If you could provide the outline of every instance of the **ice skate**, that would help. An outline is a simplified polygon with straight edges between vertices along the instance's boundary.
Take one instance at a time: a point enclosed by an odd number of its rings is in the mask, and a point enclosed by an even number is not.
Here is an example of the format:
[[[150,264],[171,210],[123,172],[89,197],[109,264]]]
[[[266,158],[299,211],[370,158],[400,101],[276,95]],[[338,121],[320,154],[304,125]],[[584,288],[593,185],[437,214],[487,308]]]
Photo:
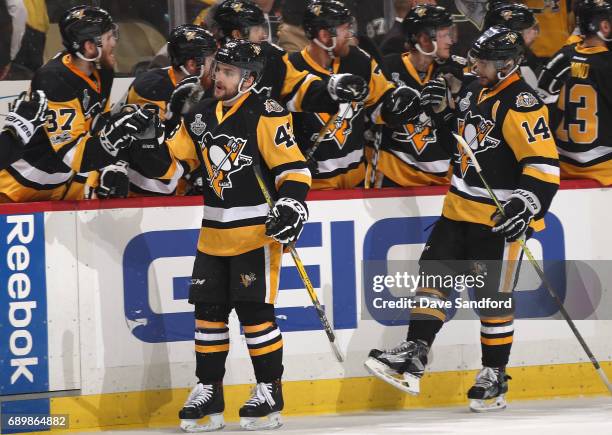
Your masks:
[[[404,341],[394,348],[387,351],[383,351],[376,349],[371,350],[368,358],[364,364],[367,370],[376,377],[405,392],[414,395],[420,394],[420,379],[423,375],[427,361],[427,356],[430,349],[425,342],[421,340],[415,341]]]
[[[179,412],[179,417],[181,420],[180,427],[182,431],[190,433],[206,432],[220,430],[225,426],[223,415],[224,407],[223,388],[221,384],[206,384],[198,383],[193,389],[183,407]],[[206,423],[199,423],[198,420],[208,416],[210,421]]]
[[[505,373],[505,368],[499,368],[483,367],[476,377],[475,385],[470,388],[467,394],[470,401],[470,409],[475,412],[482,412],[499,411],[506,408],[505,394],[508,390],[508,385],[507,380],[512,378]]]
[[[264,430],[275,429],[281,426],[282,422],[280,413],[284,406],[282,394],[282,386],[280,380],[269,383],[259,383],[254,387],[251,397],[239,411],[240,418],[240,426],[246,430]]]

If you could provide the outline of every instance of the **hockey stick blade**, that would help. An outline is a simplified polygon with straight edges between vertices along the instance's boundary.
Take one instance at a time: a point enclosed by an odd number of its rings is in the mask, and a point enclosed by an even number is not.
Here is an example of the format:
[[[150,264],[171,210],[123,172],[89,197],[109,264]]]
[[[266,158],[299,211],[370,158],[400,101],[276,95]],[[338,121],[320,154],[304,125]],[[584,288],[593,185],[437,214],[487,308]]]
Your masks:
[[[558,307],[560,312],[591,362],[607,389],[612,395],[612,385],[608,379],[600,364],[585,341],[563,304],[557,293],[552,286],[529,248],[528,248],[524,239],[519,238],[518,241],[529,261],[532,265]],[[499,200],[488,184],[482,173],[482,169],[470,147],[466,142],[463,137],[457,134],[453,133],[453,135],[472,162],[483,184],[501,215],[505,217],[504,210]]]

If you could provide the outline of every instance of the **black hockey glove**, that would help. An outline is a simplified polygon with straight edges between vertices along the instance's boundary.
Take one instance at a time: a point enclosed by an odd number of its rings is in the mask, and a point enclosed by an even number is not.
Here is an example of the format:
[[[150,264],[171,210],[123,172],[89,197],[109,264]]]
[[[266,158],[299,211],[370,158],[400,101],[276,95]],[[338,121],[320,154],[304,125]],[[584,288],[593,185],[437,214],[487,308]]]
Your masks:
[[[271,237],[280,243],[285,244],[296,241],[301,233],[304,225],[308,218],[308,212],[306,204],[292,198],[282,197],[275,204],[268,214],[266,221],[266,235]]]
[[[421,92],[421,104],[426,110],[430,110],[434,113],[440,113],[447,107],[447,86],[445,80],[442,78],[438,78],[429,81],[424,87]]]
[[[195,76],[189,76],[179,82],[174,90],[166,107],[165,121],[164,123],[166,130],[166,136],[169,136],[176,128],[180,124],[182,114],[186,113],[189,99],[190,100],[198,98],[196,94],[200,95],[201,86],[199,77],[194,75]]]
[[[419,117],[421,110],[418,92],[412,88],[406,86],[402,86],[394,90],[384,101],[382,109],[382,115],[386,124],[390,126],[400,126],[408,123]]]
[[[491,229],[495,233],[501,233],[505,238],[507,242],[513,242],[520,238],[528,229],[530,223],[535,215],[542,209],[539,200],[533,193],[520,189],[513,192],[509,200],[503,204],[504,216],[498,211],[493,214],[492,219],[497,225]]]
[[[150,107],[152,105],[145,105],[142,109],[151,113],[151,117],[144,131],[134,134],[134,138],[136,139],[135,145],[141,150],[156,150],[162,145],[165,139],[165,128],[158,115],[157,111]]]
[[[126,161],[119,161],[113,165],[110,165],[102,169],[99,184],[95,191],[98,198],[102,199],[121,198],[127,198],[129,190],[128,165]]]
[[[467,59],[459,56],[452,55],[450,58],[444,61],[436,60],[437,67],[436,67],[435,71],[437,75],[450,75],[454,77],[460,81],[462,81],[464,77],[464,71],[468,64]]]
[[[351,74],[335,74],[330,77],[327,87],[328,92],[334,101],[345,102],[361,102],[366,98],[369,92],[368,86],[365,80],[359,76]]]
[[[202,196],[204,193],[204,181],[202,175],[196,175],[196,173],[192,173],[184,178],[189,182],[187,189],[186,187],[185,196]]]
[[[111,116],[105,126],[101,129],[100,136],[100,142],[104,149],[111,155],[116,157],[120,149],[128,148],[136,138],[136,135],[144,133],[154,117],[154,113],[142,109],[137,106],[125,106],[120,113]]]
[[[562,87],[569,73],[570,65],[570,56],[564,49],[555,55],[542,69],[539,74],[537,87],[552,95],[556,95],[560,93]]]
[[[9,107],[9,112],[5,120],[4,128],[9,130],[20,140],[23,145],[27,145],[30,141],[38,129],[46,122],[47,104],[47,99],[43,91],[39,90],[33,92],[32,97],[28,99],[27,92],[22,92],[18,97]]]

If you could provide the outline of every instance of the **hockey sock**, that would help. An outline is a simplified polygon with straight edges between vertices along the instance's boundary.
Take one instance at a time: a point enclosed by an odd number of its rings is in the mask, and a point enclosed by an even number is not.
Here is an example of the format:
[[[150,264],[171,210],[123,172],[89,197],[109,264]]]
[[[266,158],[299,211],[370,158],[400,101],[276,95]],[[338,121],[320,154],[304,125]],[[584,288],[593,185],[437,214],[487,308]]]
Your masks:
[[[195,350],[196,354],[196,375],[200,382],[204,384],[210,384],[222,381],[225,373],[225,366],[230,344],[229,340],[228,315],[231,307],[224,305],[197,304],[196,310]]]
[[[270,304],[242,302],[236,305],[236,309],[244,330],[247,345],[252,362],[256,378],[258,383],[263,382],[268,383],[281,378],[283,371],[282,359],[283,351],[283,344],[281,332],[274,320],[274,306]]]
[[[503,367],[508,364],[510,352],[513,340],[513,336],[514,330],[512,317],[507,317],[503,318],[495,318],[481,319],[481,334],[482,362],[483,366],[490,367]]]
[[[431,288],[421,288],[416,292],[415,307],[411,311],[411,315],[407,340],[412,342],[418,339],[426,341],[430,347],[436,335],[443,325],[446,318],[445,309],[441,306],[447,300],[443,293],[439,290]]]

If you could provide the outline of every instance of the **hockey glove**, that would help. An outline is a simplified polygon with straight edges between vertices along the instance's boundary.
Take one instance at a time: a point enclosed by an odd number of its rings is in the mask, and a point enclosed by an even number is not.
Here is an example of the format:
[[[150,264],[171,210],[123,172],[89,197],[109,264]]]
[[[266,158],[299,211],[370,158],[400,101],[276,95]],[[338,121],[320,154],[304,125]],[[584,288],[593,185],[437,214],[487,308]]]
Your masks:
[[[556,95],[559,94],[569,72],[570,66],[570,58],[566,52],[563,50],[558,53],[544,66],[539,75],[537,87],[552,95]]]
[[[527,230],[534,216],[542,209],[539,200],[533,193],[520,189],[513,192],[508,201],[503,204],[504,215],[498,211],[493,214],[492,219],[496,224],[491,230],[495,233],[501,233],[505,238],[507,242],[513,242],[519,239]]]
[[[111,155],[116,157],[120,149],[129,147],[138,134],[144,133],[155,115],[152,112],[131,106],[126,106],[121,112],[110,117],[107,124],[103,127],[100,133],[100,142],[104,149]]]
[[[447,86],[445,80],[442,78],[438,78],[429,81],[425,86],[421,92],[421,105],[428,110],[430,110],[434,113],[441,113],[447,106]]]
[[[28,100],[26,92],[22,92],[16,100],[10,105],[8,114],[5,120],[4,127],[14,133],[24,146],[28,144],[38,129],[46,122],[47,104],[47,99],[43,91],[39,90],[33,92],[32,97]]]
[[[447,76],[448,75],[452,76],[460,81],[462,81],[464,77],[464,72],[468,64],[467,59],[453,54],[450,58],[444,61],[436,60],[436,74],[441,75]]]
[[[185,192],[185,196],[202,196],[204,193],[204,181],[202,175],[197,175],[196,173],[192,173],[185,177],[185,178],[189,183],[187,187]]]
[[[419,117],[421,109],[418,92],[412,88],[406,86],[402,86],[394,90],[384,101],[382,109],[382,114],[386,124],[392,126],[400,126],[408,123]]]
[[[289,197],[281,197],[275,204],[268,214],[266,221],[266,235],[271,237],[280,243],[285,244],[296,241],[301,233],[304,225],[308,218],[308,212],[306,204]]]
[[[361,102],[366,98],[369,92],[368,86],[365,80],[359,76],[351,74],[333,74],[329,80],[327,87],[328,92],[334,101],[345,102]]]
[[[163,124],[157,113],[157,111],[147,107],[148,105],[143,106],[143,110],[150,112],[151,116],[149,122],[144,131],[134,134],[138,148],[142,150],[156,150],[162,145],[165,139],[165,129]]]
[[[200,78],[197,76],[188,76],[176,85],[177,86],[172,93],[166,108],[165,120],[166,136],[169,136],[180,123],[182,114],[186,113],[186,106],[189,99],[193,99],[195,94],[199,93],[200,85]]]
[[[128,163],[124,161],[119,161],[113,165],[110,165],[102,169],[99,186],[96,189],[96,196],[101,199],[122,198],[127,198],[129,190]]]

